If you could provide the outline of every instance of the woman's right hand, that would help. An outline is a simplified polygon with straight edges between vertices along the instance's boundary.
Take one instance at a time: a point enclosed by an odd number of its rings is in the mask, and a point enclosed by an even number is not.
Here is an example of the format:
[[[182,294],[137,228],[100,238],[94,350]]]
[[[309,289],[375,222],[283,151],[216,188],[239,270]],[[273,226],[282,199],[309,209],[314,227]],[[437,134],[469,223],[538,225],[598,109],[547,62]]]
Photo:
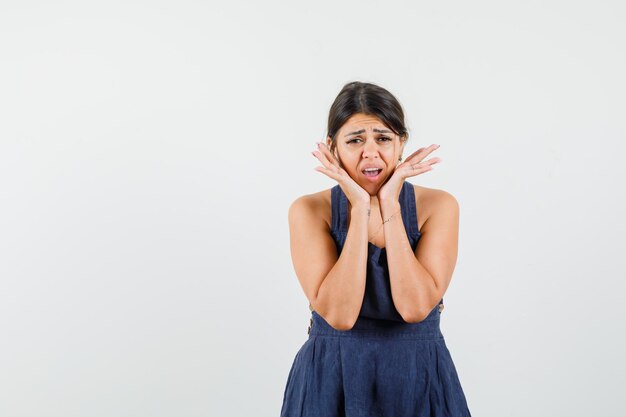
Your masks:
[[[339,162],[330,151],[326,144],[318,142],[318,150],[311,152],[322,164],[322,167],[315,167],[315,170],[323,173],[332,179],[336,180],[353,207],[361,205],[361,206],[369,208],[371,198],[370,194],[354,181],[345,170],[341,167]]]

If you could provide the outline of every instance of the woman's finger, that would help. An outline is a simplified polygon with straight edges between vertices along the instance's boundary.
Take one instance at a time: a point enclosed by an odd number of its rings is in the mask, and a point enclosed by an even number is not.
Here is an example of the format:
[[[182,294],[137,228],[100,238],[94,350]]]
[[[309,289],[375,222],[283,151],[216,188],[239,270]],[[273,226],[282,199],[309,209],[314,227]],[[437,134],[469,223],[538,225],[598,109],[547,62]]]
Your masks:
[[[323,153],[332,164],[338,167],[340,167],[340,165],[338,161],[332,153],[326,144],[318,141],[317,146],[318,144],[318,149]]]
[[[418,170],[427,171],[433,169],[433,165],[439,162],[441,162],[441,158],[435,157],[425,161],[411,163],[409,164],[412,170]]]
[[[314,168],[316,171],[321,172],[333,179],[339,182],[341,178],[339,167],[331,163],[321,150],[312,151],[312,155],[316,157],[320,162],[324,166],[318,167],[320,166]]]
[[[317,171],[322,173],[326,175],[330,178],[339,182],[340,182],[341,176],[337,173],[327,168],[318,166],[318,167],[313,168]]]
[[[312,152],[314,156],[316,156],[323,166],[327,168],[327,169],[331,169],[335,166],[321,150],[316,150]]]
[[[421,148],[420,148],[416,151],[411,154],[406,158],[405,157],[405,161],[408,161],[420,152],[426,148],[423,147]]]
[[[415,158],[415,159],[414,163],[422,160],[428,155],[435,150],[439,148],[440,145],[433,144],[425,148],[421,148],[416,151],[409,156],[406,160],[407,161],[411,160],[411,158]]]
[[[325,167],[339,174],[342,174],[342,169],[341,165],[335,157],[330,150],[327,145],[321,142],[317,142],[318,152],[328,163]]]
[[[340,172],[339,172],[335,169],[330,169],[322,166],[318,166],[313,169],[324,174],[330,178],[338,182],[340,184],[342,180],[342,176]]]

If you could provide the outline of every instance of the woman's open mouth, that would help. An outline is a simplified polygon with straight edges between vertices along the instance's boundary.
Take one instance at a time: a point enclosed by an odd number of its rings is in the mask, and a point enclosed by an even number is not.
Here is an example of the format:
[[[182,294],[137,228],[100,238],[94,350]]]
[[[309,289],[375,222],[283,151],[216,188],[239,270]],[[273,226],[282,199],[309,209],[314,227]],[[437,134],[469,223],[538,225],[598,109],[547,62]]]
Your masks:
[[[381,173],[382,173],[382,169],[367,169],[362,171],[363,175],[369,179],[374,180],[378,179]]]

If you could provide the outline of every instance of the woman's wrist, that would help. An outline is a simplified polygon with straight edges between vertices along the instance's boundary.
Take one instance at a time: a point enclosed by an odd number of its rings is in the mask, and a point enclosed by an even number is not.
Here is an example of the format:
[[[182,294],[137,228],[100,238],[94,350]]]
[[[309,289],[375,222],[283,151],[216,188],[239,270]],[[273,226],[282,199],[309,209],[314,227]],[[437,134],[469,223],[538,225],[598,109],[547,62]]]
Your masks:
[[[385,202],[381,204],[381,213],[384,219],[386,219],[399,211],[401,208],[399,201],[388,201],[390,202]]]
[[[360,203],[355,205],[350,208],[350,214],[351,218],[358,216],[365,215],[369,218],[371,210],[371,207],[369,203]]]

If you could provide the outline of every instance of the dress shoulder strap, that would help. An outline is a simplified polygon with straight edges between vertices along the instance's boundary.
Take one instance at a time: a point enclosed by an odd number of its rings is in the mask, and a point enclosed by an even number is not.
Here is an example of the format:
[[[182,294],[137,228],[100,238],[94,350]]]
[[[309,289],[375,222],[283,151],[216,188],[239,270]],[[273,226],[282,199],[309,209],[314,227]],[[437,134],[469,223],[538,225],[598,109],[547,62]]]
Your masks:
[[[403,212],[403,218],[407,232],[415,236],[421,235],[418,225],[419,225],[416,207],[414,188],[412,183],[405,181],[403,187],[400,198]]]
[[[347,232],[347,218],[343,215],[348,208],[343,206],[347,204],[343,199],[344,194],[342,190],[338,184],[331,188],[331,230],[336,233],[339,232]]]

